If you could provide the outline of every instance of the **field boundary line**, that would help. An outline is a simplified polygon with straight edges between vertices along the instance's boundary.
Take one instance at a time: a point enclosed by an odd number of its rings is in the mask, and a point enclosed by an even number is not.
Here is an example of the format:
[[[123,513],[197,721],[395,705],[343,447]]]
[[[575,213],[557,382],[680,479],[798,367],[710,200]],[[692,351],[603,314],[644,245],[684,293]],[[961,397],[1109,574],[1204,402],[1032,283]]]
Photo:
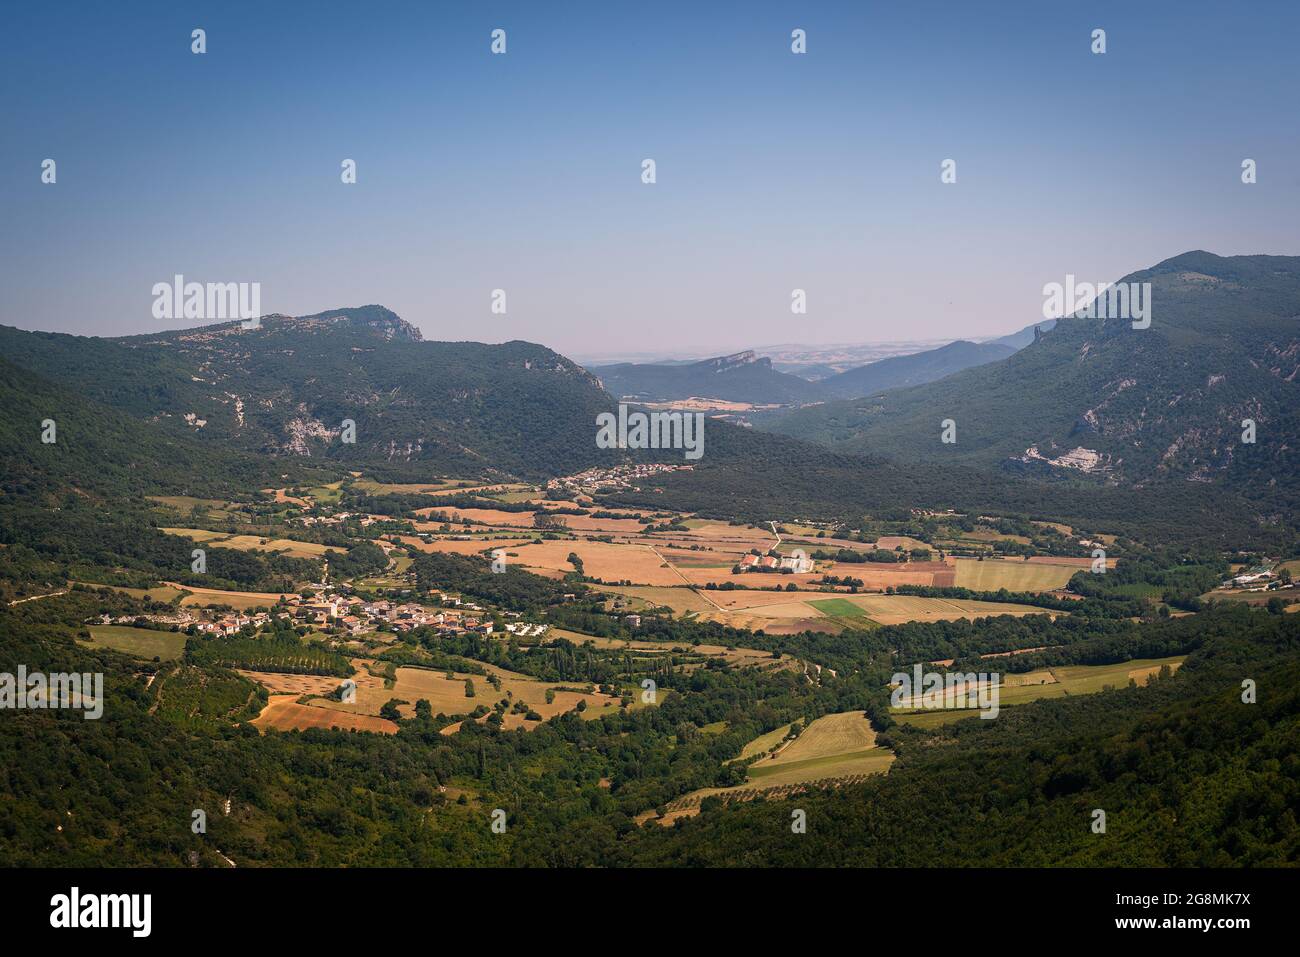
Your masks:
[[[643,545],[662,562],[668,566],[692,591],[710,603],[717,611],[725,614],[726,610],[719,605],[695,586],[673,563],[662,555],[652,544]]]

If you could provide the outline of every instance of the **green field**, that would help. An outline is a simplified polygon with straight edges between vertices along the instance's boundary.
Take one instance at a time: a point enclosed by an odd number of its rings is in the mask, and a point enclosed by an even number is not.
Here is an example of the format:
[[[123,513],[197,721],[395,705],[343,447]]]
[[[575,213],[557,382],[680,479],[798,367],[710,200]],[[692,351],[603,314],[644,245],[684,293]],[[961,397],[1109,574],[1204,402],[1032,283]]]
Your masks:
[[[336,505],[342,498],[342,481],[308,489],[303,494],[319,505]]]
[[[829,617],[849,618],[860,617],[866,617],[866,611],[860,606],[846,599],[837,598],[833,599],[810,600],[806,603]]]
[[[183,653],[187,635],[177,632],[167,632],[123,626],[111,626],[95,625],[88,628],[91,638],[88,645],[112,648],[135,657],[151,660],[155,657],[165,660],[178,659]]]

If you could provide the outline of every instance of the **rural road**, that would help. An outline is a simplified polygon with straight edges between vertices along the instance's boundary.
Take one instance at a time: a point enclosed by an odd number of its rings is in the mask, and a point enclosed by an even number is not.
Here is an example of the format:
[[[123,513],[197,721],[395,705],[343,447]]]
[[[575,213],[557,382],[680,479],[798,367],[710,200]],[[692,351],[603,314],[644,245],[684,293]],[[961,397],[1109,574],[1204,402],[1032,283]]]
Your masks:
[[[64,590],[42,595],[32,596],[25,598],[11,601],[7,603],[11,606],[34,600],[62,595],[67,593],[66,589]]]

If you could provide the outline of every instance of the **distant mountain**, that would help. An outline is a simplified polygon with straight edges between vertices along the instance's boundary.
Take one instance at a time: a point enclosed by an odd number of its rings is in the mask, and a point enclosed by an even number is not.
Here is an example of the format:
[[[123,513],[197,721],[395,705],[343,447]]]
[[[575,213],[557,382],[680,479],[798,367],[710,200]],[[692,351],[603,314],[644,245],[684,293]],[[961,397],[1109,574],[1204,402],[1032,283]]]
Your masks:
[[[788,372],[812,382],[818,382],[835,375],[840,371],[837,367],[826,363],[817,363],[806,365],[785,367],[774,362],[774,367],[779,371]]]
[[[970,367],[1003,359],[1034,339],[1034,326],[1003,338],[982,344],[961,340],[933,348],[923,348],[922,344],[893,343],[852,347],[844,346],[801,351],[789,346],[775,355],[760,355],[754,350],[699,361],[683,362],[631,363],[589,367],[613,395],[642,401],[663,402],[699,397],[766,405],[796,405],[863,396],[883,390],[927,383]],[[1038,323],[1044,332],[1052,327],[1054,321]]]
[[[810,345],[803,344],[785,344],[754,347],[758,356],[770,358],[774,369],[813,381],[817,381],[847,370],[895,356],[907,355],[931,349],[943,344],[943,340],[902,340],[867,343]]]
[[[499,344],[423,342],[419,331],[382,306],[366,306],[303,317],[267,316],[258,329],[244,329],[239,322],[113,340],[28,332],[0,326],[0,349],[15,363],[91,399],[201,443],[273,455],[307,457],[425,475],[440,471],[467,475],[493,473],[539,476],[576,471],[613,458],[595,446],[595,416],[613,406],[595,378],[573,362],[539,345],[518,341]],[[355,445],[342,442],[343,423],[355,421]]]
[[[985,341],[988,344],[1001,344],[1017,350],[1029,345],[1041,334],[1049,332],[1055,327],[1057,320],[1053,319],[1045,319],[1026,327],[1013,334]]]
[[[774,370],[770,358],[757,356],[752,350],[680,365],[626,363],[592,368],[606,389],[616,397],[655,402],[678,400],[697,397],[758,404],[790,404],[816,400],[822,395],[817,386],[798,377]]]
[[[1014,347],[996,342],[978,344],[961,339],[936,349],[909,355],[888,358],[846,371],[822,380],[818,383],[830,398],[854,398],[889,389],[932,382],[961,370],[1006,358],[1016,351]]]
[[[1116,484],[1140,485],[1170,478],[1200,482],[1226,480],[1266,498],[1297,487],[1300,441],[1300,257],[1251,256],[1221,257],[1197,250],[1125,277],[1121,282],[1150,283],[1153,308],[1150,328],[1134,329],[1128,319],[1092,319],[1079,315],[1060,321],[1050,333],[1001,362],[971,368],[930,384],[799,410],[768,426],[774,430],[852,452],[871,452],[896,459],[981,465],[1047,478],[1097,476]],[[941,421],[956,422],[956,444],[940,442]],[[1256,443],[1243,443],[1243,423],[1248,418],[1256,423]]]

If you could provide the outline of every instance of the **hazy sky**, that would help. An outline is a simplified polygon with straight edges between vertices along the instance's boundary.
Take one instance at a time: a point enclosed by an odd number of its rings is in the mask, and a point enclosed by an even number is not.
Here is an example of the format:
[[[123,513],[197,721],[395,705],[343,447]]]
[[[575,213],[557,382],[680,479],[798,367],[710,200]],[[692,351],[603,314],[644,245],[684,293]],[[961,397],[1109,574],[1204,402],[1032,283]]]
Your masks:
[[[433,339],[533,340],[573,354],[632,352],[696,355],[776,342],[822,343],[993,336],[1040,318],[1044,282],[1110,279],[1185,251],[1300,254],[1300,125],[1297,121],[1300,4],[1164,2],[882,3],[531,3],[56,3],[8,5],[0,38],[3,132],[0,136],[0,322],[25,328],[114,336],[185,324],[153,319],[151,286],[178,273],[198,282],[261,282],[263,311],[299,314],[375,302],[389,306]],[[508,314],[490,315],[491,289],[506,289]],[[793,288],[807,290],[808,315],[790,314]],[[507,30],[507,54],[490,54],[490,31]],[[1241,184],[1242,159],[1258,161],[1258,184]],[[792,55],[790,31],[806,29],[808,53]],[[190,53],[193,28],[207,30],[207,54]],[[339,182],[344,158],[357,160],[358,183]],[[40,183],[43,159],[57,160],[57,184]],[[641,183],[642,159],[657,161],[657,184]],[[940,163],[956,159],[957,183],[940,183]],[[1092,54],[1090,33],[1105,28],[1107,53]]]

